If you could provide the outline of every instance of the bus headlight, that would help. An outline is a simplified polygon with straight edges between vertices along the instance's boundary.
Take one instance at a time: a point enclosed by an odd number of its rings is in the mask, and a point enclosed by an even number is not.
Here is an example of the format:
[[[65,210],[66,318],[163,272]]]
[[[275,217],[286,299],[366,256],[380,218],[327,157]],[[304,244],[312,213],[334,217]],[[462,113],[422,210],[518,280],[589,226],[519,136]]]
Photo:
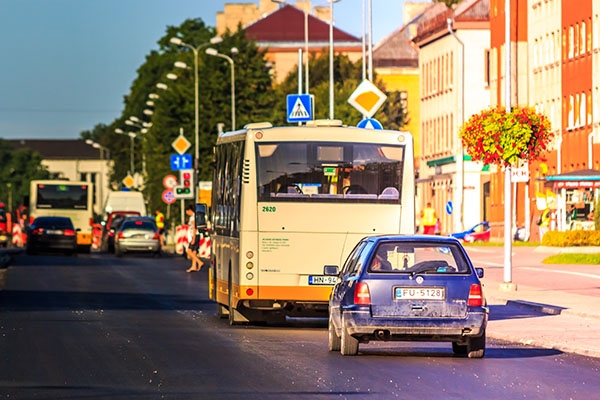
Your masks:
[[[246,279],[248,280],[252,280],[254,277],[254,276],[252,272],[248,272],[246,275]]]
[[[254,255],[252,251],[248,251],[246,254],[246,256],[248,259],[252,259]]]
[[[252,269],[254,265],[253,264],[250,260],[248,263],[247,261],[246,268],[248,269]]]

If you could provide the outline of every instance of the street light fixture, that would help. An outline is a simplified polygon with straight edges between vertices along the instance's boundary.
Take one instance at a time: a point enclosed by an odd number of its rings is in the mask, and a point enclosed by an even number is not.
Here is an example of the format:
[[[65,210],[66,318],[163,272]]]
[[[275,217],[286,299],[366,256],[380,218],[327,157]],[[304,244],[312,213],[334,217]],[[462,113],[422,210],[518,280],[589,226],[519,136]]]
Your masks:
[[[194,78],[195,100],[195,145],[194,164],[196,172],[196,176],[198,175],[199,165],[199,88],[198,65],[198,58],[199,50],[212,44],[222,43],[223,39],[219,36],[211,38],[209,42],[200,44],[201,45],[195,46],[184,42],[178,37],[171,37],[169,42],[175,45],[189,48],[193,52],[194,58]],[[195,199],[197,199],[197,183],[194,185]]]
[[[101,159],[110,159],[110,153],[109,149],[90,139],[86,139],[85,142],[86,144],[90,145],[95,148],[100,150],[100,155]]]
[[[235,114],[235,71],[234,62],[232,58],[224,54],[219,53],[215,48],[209,48],[205,50],[206,54],[213,56],[219,57],[225,59],[230,63],[231,67],[231,113],[232,131],[235,131],[236,127]],[[231,48],[231,53],[234,55],[238,54],[239,50],[235,47]]]

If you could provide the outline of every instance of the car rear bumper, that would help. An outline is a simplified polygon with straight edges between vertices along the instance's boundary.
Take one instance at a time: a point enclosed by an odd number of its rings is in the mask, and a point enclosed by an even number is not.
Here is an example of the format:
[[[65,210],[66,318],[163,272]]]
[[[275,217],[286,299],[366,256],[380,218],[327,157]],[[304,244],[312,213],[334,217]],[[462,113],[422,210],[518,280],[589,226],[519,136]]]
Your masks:
[[[121,240],[115,245],[118,250],[124,252],[156,252],[160,251],[161,247],[159,242],[155,241],[142,241],[144,242],[136,241],[125,241]]]
[[[481,336],[484,332],[487,324],[488,315],[487,311],[477,312],[469,312],[465,318],[406,318],[372,317],[370,311],[347,310],[343,312],[345,327],[349,334],[355,337],[390,340],[417,340],[440,341],[460,340],[460,338],[475,337]]]

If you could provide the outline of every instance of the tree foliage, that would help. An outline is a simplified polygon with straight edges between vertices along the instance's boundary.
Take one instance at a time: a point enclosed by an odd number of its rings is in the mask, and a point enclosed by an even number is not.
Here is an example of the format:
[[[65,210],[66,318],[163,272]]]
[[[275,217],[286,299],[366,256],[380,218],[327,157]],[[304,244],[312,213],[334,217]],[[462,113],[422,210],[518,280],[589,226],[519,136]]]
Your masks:
[[[291,71],[279,86],[274,84],[270,65],[265,58],[265,51],[258,49],[256,43],[247,39],[241,26],[234,32],[226,32],[221,43],[213,45],[208,42],[215,36],[215,30],[200,19],[188,19],[178,27],[168,26],[164,36],[158,40],[158,49],[150,52],[138,70],[128,95],[124,96],[124,108],[121,117],[108,126],[99,124],[93,130],[81,133],[83,138],[89,138],[109,148],[114,165],[111,177],[113,191],[117,190],[130,168],[130,137],[115,133],[115,129],[134,132],[137,136],[133,143],[135,171],[146,173],[144,191],[149,210],[166,207],[162,201],[163,177],[174,172],[170,170],[170,156],[174,153],[171,144],[181,132],[193,144],[188,153],[195,155],[195,122],[194,53],[189,47],[173,45],[169,39],[176,37],[198,49],[199,131],[198,152],[199,156],[198,171],[200,181],[211,180],[213,147],[217,137],[219,124],[226,130],[232,129],[231,65],[226,59],[206,54],[205,49],[212,46],[221,54],[229,56],[234,62],[235,86],[235,128],[239,129],[250,122],[269,121],[276,125],[286,125],[286,95],[297,93],[297,69]],[[335,118],[353,126],[363,118],[347,101],[362,79],[360,62],[352,63],[347,56],[337,55],[334,60]],[[310,92],[315,98],[315,118],[329,118],[329,59],[327,49],[310,58]],[[385,128],[398,129],[407,123],[407,115],[400,105],[398,92],[388,93],[388,100],[375,116]],[[187,69],[174,68],[175,61],[185,62]],[[133,116],[140,120],[132,126],[124,123]],[[165,77],[172,72],[177,75],[177,80],[169,80]],[[162,90],[157,87],[158,82],[168,85],[168,89]],[[175,216],[179,211],[179,202],[173,205]],[[375,81],[377,87],[384,88],[383,83]],[[141,133],[142,128],[147,128],[147,133]],[[231,51],[234,47],[238,50],[235,54]],[[152,111],[151,116],[143,110]]]
[[[360,112],[347,102],[362,80],[362,60],[353,63],[346,55],[336,55],[334,59],[333,77],[334,87],[334,118],[340,120],[349,125],[356,125],[363,117]],[[329,82],[329,55],[325,49],[320,53],[309,59],[309,91],[314,97],[315,119],[329,119],[329,103],[330,99]],[[373,117],[380,121],[385,129],[398,130],[408,123],[407,110],[403,108],[400,99],[400,91],[386,92],[387,99],[383,106]],[[286,95],[298,92],[298,70],[296,66],[286,77],[281,84],[276,87],[278,103],[273,120],[275,124],[286,124]],[[385,92],[385,85],[374,75],[374,84]]]
[[[8,141],[0,139],[0,177],[2,177],[0,187],[0,202],[5,202],[9,210],[14,210],[18,205],[23,204],[28,207],[26,200],[29,196],[30,187],[29,182],[35,179],[45,179],[54,178],[42,164],[42,156],[38,153],[26,148],[14,150]]]

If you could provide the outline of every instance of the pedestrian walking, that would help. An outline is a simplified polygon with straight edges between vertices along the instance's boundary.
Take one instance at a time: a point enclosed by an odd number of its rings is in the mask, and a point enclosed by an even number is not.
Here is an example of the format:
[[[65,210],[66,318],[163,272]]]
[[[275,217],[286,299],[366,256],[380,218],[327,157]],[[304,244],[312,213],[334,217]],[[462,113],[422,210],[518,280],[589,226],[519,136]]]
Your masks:
[[[186,254],[188,258],[192,260],[192,264],[186,271],[187,273],[201,270],[203,264],[202,260],[198,256],[198,251],[200,239],[200,236],[197,231],[195,217],[195,209],[194,205],[189,205],[186,209],[186,214],[189,217],[188,222],[188,246],[186,250]]]

